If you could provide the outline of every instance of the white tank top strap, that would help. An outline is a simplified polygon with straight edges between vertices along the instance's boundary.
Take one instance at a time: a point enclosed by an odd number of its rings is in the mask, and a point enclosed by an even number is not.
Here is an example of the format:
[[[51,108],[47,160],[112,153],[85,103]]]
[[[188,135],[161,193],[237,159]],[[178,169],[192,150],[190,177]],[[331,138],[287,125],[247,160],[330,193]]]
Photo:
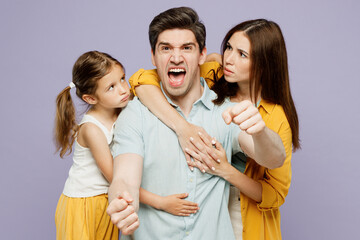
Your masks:
[[[93,116],[86,114],[85,114],[82,119],[79,125],[81,125],[88,122],[92,123],[99,127],[103,132],[105,135],[107,139],[107,143],[110,144],[112,141],[113,137],[113,133],[114,125],[112,127],[111,131],[110,131],[98,120]]]

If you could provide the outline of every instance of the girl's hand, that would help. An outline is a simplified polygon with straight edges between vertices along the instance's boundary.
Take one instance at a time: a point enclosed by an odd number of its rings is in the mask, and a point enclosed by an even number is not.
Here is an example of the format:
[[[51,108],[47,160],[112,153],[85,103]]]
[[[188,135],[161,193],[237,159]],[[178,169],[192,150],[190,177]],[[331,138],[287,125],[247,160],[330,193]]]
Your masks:
[[[181,146],[184,152],[188,166],[193,171],[193,167],[197,167],[205,172],[205,169],[211,168],[213,167],[211,159],[206,155],[214,155],[214,151],[210,148],[207,152],[205,144],[202,139],[203,138],[211,142],[211,138],[202,127],[197,126],[187,122],[185,125],[182,124],[178,126],[180,128],[176,132]],[[205,155],[200,152],[208,153]],[[199,134],[201,134],[202,138],[201,139]],[[191,156],[192,157],[194,161],[191,160]]]
[[[190,214],[195,214],[199,209],[198,204],[190,201],[184,200],[188,195],[188,193],[183,193],[181,194],[177,194],[166,196],[161,198],[161,201],[159,205],[159,209],[167,212],[174,215],[179,216],[190,216]]]

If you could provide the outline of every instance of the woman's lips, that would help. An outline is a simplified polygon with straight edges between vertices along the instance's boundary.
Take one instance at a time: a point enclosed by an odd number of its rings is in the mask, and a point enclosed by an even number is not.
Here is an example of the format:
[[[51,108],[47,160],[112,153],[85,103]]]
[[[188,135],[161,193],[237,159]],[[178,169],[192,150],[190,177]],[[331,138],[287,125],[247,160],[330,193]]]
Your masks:
[[[234,73],[227,68],[225,68],[223,69],[224,75],[230,75]]]

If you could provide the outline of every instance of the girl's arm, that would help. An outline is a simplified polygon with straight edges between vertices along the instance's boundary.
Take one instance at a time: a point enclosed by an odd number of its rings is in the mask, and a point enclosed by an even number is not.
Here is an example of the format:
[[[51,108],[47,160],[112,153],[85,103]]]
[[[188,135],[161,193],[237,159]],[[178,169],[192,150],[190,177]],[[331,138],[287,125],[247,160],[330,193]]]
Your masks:
[[[89,148],[95,160],[98,167],[102,173],[109,183],[113,182],[112,181],[113,175],[113,159],[105,136],[101,129],[94,124],[90,123],[83,123],[80,128],[77,141],[80,145],[84,147]]]
[[[140,203],[146,204],[159,210],[165,211],[171,214],[179,216],[190,216],[190,214],[195,214],[199,208],[197,204],[183,199],[189,195],[186,193],[170,195],[165,197],[163,197],[148,191],[140,187]]]

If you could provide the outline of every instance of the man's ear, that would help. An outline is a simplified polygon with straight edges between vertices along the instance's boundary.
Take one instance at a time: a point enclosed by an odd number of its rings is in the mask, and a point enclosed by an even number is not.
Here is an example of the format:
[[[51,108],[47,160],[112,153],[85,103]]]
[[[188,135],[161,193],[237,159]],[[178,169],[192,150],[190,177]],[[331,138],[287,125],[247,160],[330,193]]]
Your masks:
[[[156,66],[155,61],[154,51],[152,50],[151,50],[151,59],[153,66],[157,67]]]
[[[200,55],[199,64],[200,65],[201,65],[205,62],[207,54],[207,50],[205,46],[204,47]]]
[[[97,103],[97,99],[93,96],[88,94],[84,94],[82,97],[83,100],[87,103],[91,105],[93,105]]]

